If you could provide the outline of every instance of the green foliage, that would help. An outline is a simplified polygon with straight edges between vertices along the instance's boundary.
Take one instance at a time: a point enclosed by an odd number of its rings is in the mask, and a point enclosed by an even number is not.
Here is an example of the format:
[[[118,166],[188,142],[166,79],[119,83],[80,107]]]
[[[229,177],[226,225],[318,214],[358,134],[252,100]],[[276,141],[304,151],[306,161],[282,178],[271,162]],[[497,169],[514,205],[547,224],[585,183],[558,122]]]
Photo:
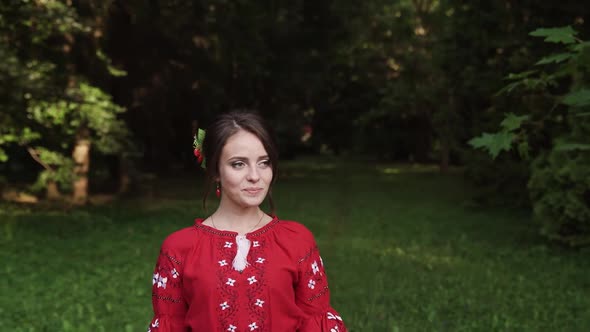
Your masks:
[[[550,28],[540,28],[535,30],[530,33],[531,36],[540,37],[545,37],[544,41],[548,42],[555,43],[571,44],[577,41],[576,37],[577,33],[571,26],[564,26],[566,27]]]
[[[529,115],[518,116],[512,113],[508,113],[510,114],[507,114],[503,121],[501,122],[501,126],[504,130],[508,131],[512,131],[516,130],[520,128],[523,122],[529,119]]]
[[[509,151],[511,147],[513,141],[516,136],[512,133],[508,131],[502,131],[495,133],[484,133],[480,136],[472,139],[468,143],[474,147],[486,150],[489,152],[493,159],[495,159],[501,151]]]
[[[518,136],[514,132],[520,129],[523,123],[530,118],[527,115],[519,116],[509,112],[501,123],[502,130],[496,133],[484,133],[480,136],[470,140],[469,144],[475,148],[487,150],[494,160],[502,151],[509,151]],[[526,149],[521,149],[518,149],[522,156],[526,155]]]
[[[118,118],[118,114],[122,113],[126,110],[112,102],[112,97],[101,90],[83,82],[78,88],[67,92],[74,102],[70,102],[70,105],[74,104],[77,111],[71,114],[70,119],[71,130],[70,135],[75,134],[75,130],[84,127],[91,129],[93,146],[102,153],[107,154],[117,154],[129,151],[131,143],[129,140],[129,133],[125,123]]]
[[[545,41],[562,45],[566,52],[542,58],[536,65],[543,65],[548,72],[528,71],[508,77],[515,81],[502,89],[501,93],[513,93],[518,91],[526,96],[542,94],[554,102],[554,107],[543,116],[536,116],[532,110],[529,115],[518,117],[513,115],[507,116],[501,124],[502,130],[493,136],[487,133],[470,141],[473,147],[486,149],[495,160],[501,150],[509,151],[513,146],[514,138],[501,135],[520,127],[525,120],[531,122],[531,126],[520,131],[519,151],[528,151],[529,142],[534,142],[535,128],[554,127],[553,131],[547,132],[543,140],[552,142],[550,146],[544,146],[535,150],[530,167],[531,172],[528,188],[535,219],[540,225],[541,233],[548,238],[573,246],[590,245],[590,119],[585,115],[590,105],[590,69],[586,61],[589,48],[588,43],[576,38],[577,32],[570,27],[550,29],[538,29],[532,32],[532,36],[545,37]],[[569,90],[564,96],[557,94],[554,90]],[[560,112],[552,111],[564,106],[568,108]],[[555,125],[563,122],[562,126]],[[536,123],[532,123],[533,116]]]
[[[40,192],[45,189],[48,182],[51,181],[59,185],[62,189],[67,190],[71,189],[72,182],[74,181],[73,172],[74,164],[72,159],[58,152],[52,151],[42,147],[36,147],[35,150],[38,154],[38,158],[46,165],[52,169],[46,169],[40,172],[36,181],[31,187],[31,190],[35,192]]]
[[[585,150],[590,150],[590,144],[569,143],[559,143],[557,144],[556,144],[554,149],[557,151],[566,151]]]
[[[66,137],[73,138],[82,127],[92,129],[93,145],[99,151],[106,154],[115,154],[125,151],[125,144],[129,134],[123,121],[116,117],[125,110],[112,102],[112,98],[101,90],[86,83],[82,83],[78,86],[66,90],[65,99],[50,101],[42,100],[32,101],[27,109],[28,117],[39,125],[52,130]]]
[[[93,148],[103,154],[116,154],[130,151],[132,147],[126,125],[118,116],[125,110],[112,102],[111,96],[89,83],[82,73],[75,70],[76,61],[73,56],[72,42],[87,38],[91,28],[70,2],[51,0],[39,2],[20,0],[0,4],[0,37],[4,42],[0,44],[0,54],[3,58],[0,69],[0,105],[3,109],[0,119],[4,125],[0,128],[0,162],[11,162],[6,152],[8,147],[17,146],[25,148],[38,144],[39,161],[52,165],[53,169],[40,173],[34,188],[39,189],[49,180],[55,181],[65,188],[69,187],[68,181],[72,181],[70,156],[76,135],[83,129],[90,129]],[[110,58],[98,50],[96,56],[112,74],[119,76],[125,74],[112,66]]]
[[[562,103],[572,107],[579,107],[590,106],[590,88],[584,88],[570,92],[564,96]]]
[[[524,93],[538,92],[549,93],[549,89],[558,85],[558,79],[566,75],[575,78],[578,68],[584,68],[584,58],[587,47],[582,45],[588,44],[574,37],[578,33],[569,26],[564,28],[538,29],[532,32],[533,36],[545,37],[547,42],[568,44],[577,43],[568,47],[570,51],[549,57],[545,57],[535,64],[540,65],[546,65],[555,63],[558,67],[549,73],[542,72],[540,73],[536,70],[530,70],[517,74],[509,74],[507,79],[514,81],[501,89],[499,93],[513,93],[520,90]],[[491,135],[485,134],[478,138],[471,139],[470,144],[475,147],[487,149],[494,159],[501,150],[507,150],[511,147],[507,140],[508,135],[504,134]],[[560,102],[573,108],[590,105],[590,91],[586,88],[578,88],[574,83],[569,93],[562,97],[558,96],[552,96],[556,103]],[[517,117],[513,114],[508,114],[502,123],[503,130],[498,133],[515,130],[519,128],[524,120],[529,119],[527,115]],[[527,131],[523,131],[523,135],[527,135]]]
[[[537,157],[532,166],[532,173],[528,186],[533,204],[535,219],[541,224],[541,233],[550,239],[561,242],[573,247],[590,245],[590,145],[586,145],[584,151],[566,150],[556,148],[547,153]]]
[[[127,72],[114,66],[112,63],[112,59],[106,55],[103,51],[99,49],[96,53],[97,58],[99,59],[105,64],[110,75],[114,77],[120,77],[127,76]]]
[[[202,148],[206,133],[206,131],[200,128],[198,128],[197,132],[194,136],[193,143],[193,149],[195,150],[199,150],[199,154],[202,155],[202,152],[203,154]],[[202,160],[200,161],[201,167],[201,168],[206,169],[206,158],[201,156]]]
[[[82,127],[90,130],[92,147],[102,154],[119,154],[131,152],[132,148],[128,130],[125,123],[116,116],[125,110],[113,103],[112,98],[101,90],[82,82],[79,86],[67,89],[64,99],[49,102],[44,100],[31,102],[27,108],[28,118],[33,120],[33,124],[43,127],[61,139],[60,145],[55,147],[59,150],[51,151],[46,149],[36,148],[40,152],[40,159],[44,162],[53,166],[53,171],[46,170],[40,173],[37,181],[33,187],[37,192],[50,180],[57,182],[64,190],[71,187],[73,164],[71,158],[65,156],[72,148],[75,137]],[[52,142],[44,142],[50,146]]]
[[[571,58],[573,54],[569,53],[558,53],[560,54],[556,54],[549,56],[545,57],[538,61],[535,65],[542,65],[554,63],[560,63]]]

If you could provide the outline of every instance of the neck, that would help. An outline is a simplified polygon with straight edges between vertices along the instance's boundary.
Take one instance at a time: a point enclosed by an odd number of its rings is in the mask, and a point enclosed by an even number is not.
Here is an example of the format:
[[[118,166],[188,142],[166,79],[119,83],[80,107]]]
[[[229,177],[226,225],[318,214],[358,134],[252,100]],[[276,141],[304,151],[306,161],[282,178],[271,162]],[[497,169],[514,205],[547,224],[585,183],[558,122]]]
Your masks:
[[[244,208],[230,206],[222,201],[217,209],[212,215],[216,228],[223,230],[229,230],[238,232],[240,234],[244,234],[251,231],[252,228],[260,221],[259,227],[263,223],[264,213],[258,206],[254,207]]]

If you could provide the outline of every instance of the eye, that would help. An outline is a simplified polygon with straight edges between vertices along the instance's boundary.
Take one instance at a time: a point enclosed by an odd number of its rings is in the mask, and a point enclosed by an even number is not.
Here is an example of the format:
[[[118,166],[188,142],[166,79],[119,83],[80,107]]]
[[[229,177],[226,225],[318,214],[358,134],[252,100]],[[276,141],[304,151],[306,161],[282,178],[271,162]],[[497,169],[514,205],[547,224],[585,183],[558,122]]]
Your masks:
[[[259,162],[259,166],[263,167],[264,168],[268,167],[269,165],[270,167],[270,160],[263,160]]]
[[[237,169],[242,168],[246,165],[244,162],[240,161],[234,161],[236,162],[232,162],[231,165],[232,167]]]

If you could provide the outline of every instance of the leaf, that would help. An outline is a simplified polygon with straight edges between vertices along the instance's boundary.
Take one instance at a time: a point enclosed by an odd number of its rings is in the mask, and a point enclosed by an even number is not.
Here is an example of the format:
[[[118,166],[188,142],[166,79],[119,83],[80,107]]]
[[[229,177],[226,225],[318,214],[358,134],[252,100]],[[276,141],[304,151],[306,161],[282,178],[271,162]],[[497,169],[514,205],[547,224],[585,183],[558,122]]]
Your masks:
[[[579,90],[571,92],[564,96],[562,103],[569,106],[574,107],[581,107],[590,105],[590,89],[584,88]]]
[[[542,65],[552,63],[558,63],[562,62],[571,58],[574,54],[570,53],[561,53],[557,54],[554,54],[543,58],[534,64],[537,65]]]
[[[484,133],[480,136],[472,139],[468,142],[472,147],[487,150],[494,160],[502,150],[509,151],[513,140],[514,140],[515,134],[505,131],[501,131],[493,134],[488,133]]]
[[[509,94],[514,90],[523,85],[521,81],[516,81],[518,82],[513,82],[505,86],[496,93],[495,96],[499,96],[503,94]]]
[[[0,162],[6,162],[8,160],[8,156],[5,151],[4,149],[0,148]]]
[[[569,151],[582,150],[586,151],[590,150],[590,144],[572,143],[562,143],[555,146],[555,150],[560,151]]]
[[[509,74],[506,78],[506,79],[511,80],[518,80],[529,77],[530,76],[538,72],[537,70],[529,70],[519,73],[509,73]]]
[[[501,122],[501,126],[507,131],[512,131],[521,127],[522,122],[528,120],[529,116],[526,115],[522,116],[518,116],[513,113],[507,113],[505,119]]]
[[[581,52],[584,48],[589,47],[590,47],[590,41],[585,41],[587,42],[582,42],[578,44],[571,46],[570,46],[573,51]]]
[[[108,65],[107,68],[108,72],[114,77],[120,77],[127,76],[127,71],[120,69],[117,68],[111,65]]]
[[[206,133],[204,129],[199,128],[198,130],[197,137],[198,141],[202,144],[205,138],[205,133]]]
[[[549,42],[556,43],[571,44],[576,42],[575,36],[578,33],[570,26],[564,26],[566,27],[552,28],[540,28],[533,31],[528,34],[535,37],[545,37],[544,41]]]

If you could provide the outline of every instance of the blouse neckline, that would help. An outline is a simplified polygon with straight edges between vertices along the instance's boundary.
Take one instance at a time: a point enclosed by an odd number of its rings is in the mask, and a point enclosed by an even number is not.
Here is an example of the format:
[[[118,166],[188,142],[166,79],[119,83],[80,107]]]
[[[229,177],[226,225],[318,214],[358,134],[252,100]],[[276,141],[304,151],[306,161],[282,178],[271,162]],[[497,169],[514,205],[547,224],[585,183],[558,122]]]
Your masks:
[[[219,230],[210,226],[202,224],[206,218],[196,218],[195,221],[195,227],[209,233],[220,236],[229,237],[236,237],[239,233],[237,232],[225,230]],[[279,221],[278,216],[271,216],[272,220],[267,223],[267,224],[256,230],[245,234],[247,238],[259,236],[265,233],[274,227]]]

